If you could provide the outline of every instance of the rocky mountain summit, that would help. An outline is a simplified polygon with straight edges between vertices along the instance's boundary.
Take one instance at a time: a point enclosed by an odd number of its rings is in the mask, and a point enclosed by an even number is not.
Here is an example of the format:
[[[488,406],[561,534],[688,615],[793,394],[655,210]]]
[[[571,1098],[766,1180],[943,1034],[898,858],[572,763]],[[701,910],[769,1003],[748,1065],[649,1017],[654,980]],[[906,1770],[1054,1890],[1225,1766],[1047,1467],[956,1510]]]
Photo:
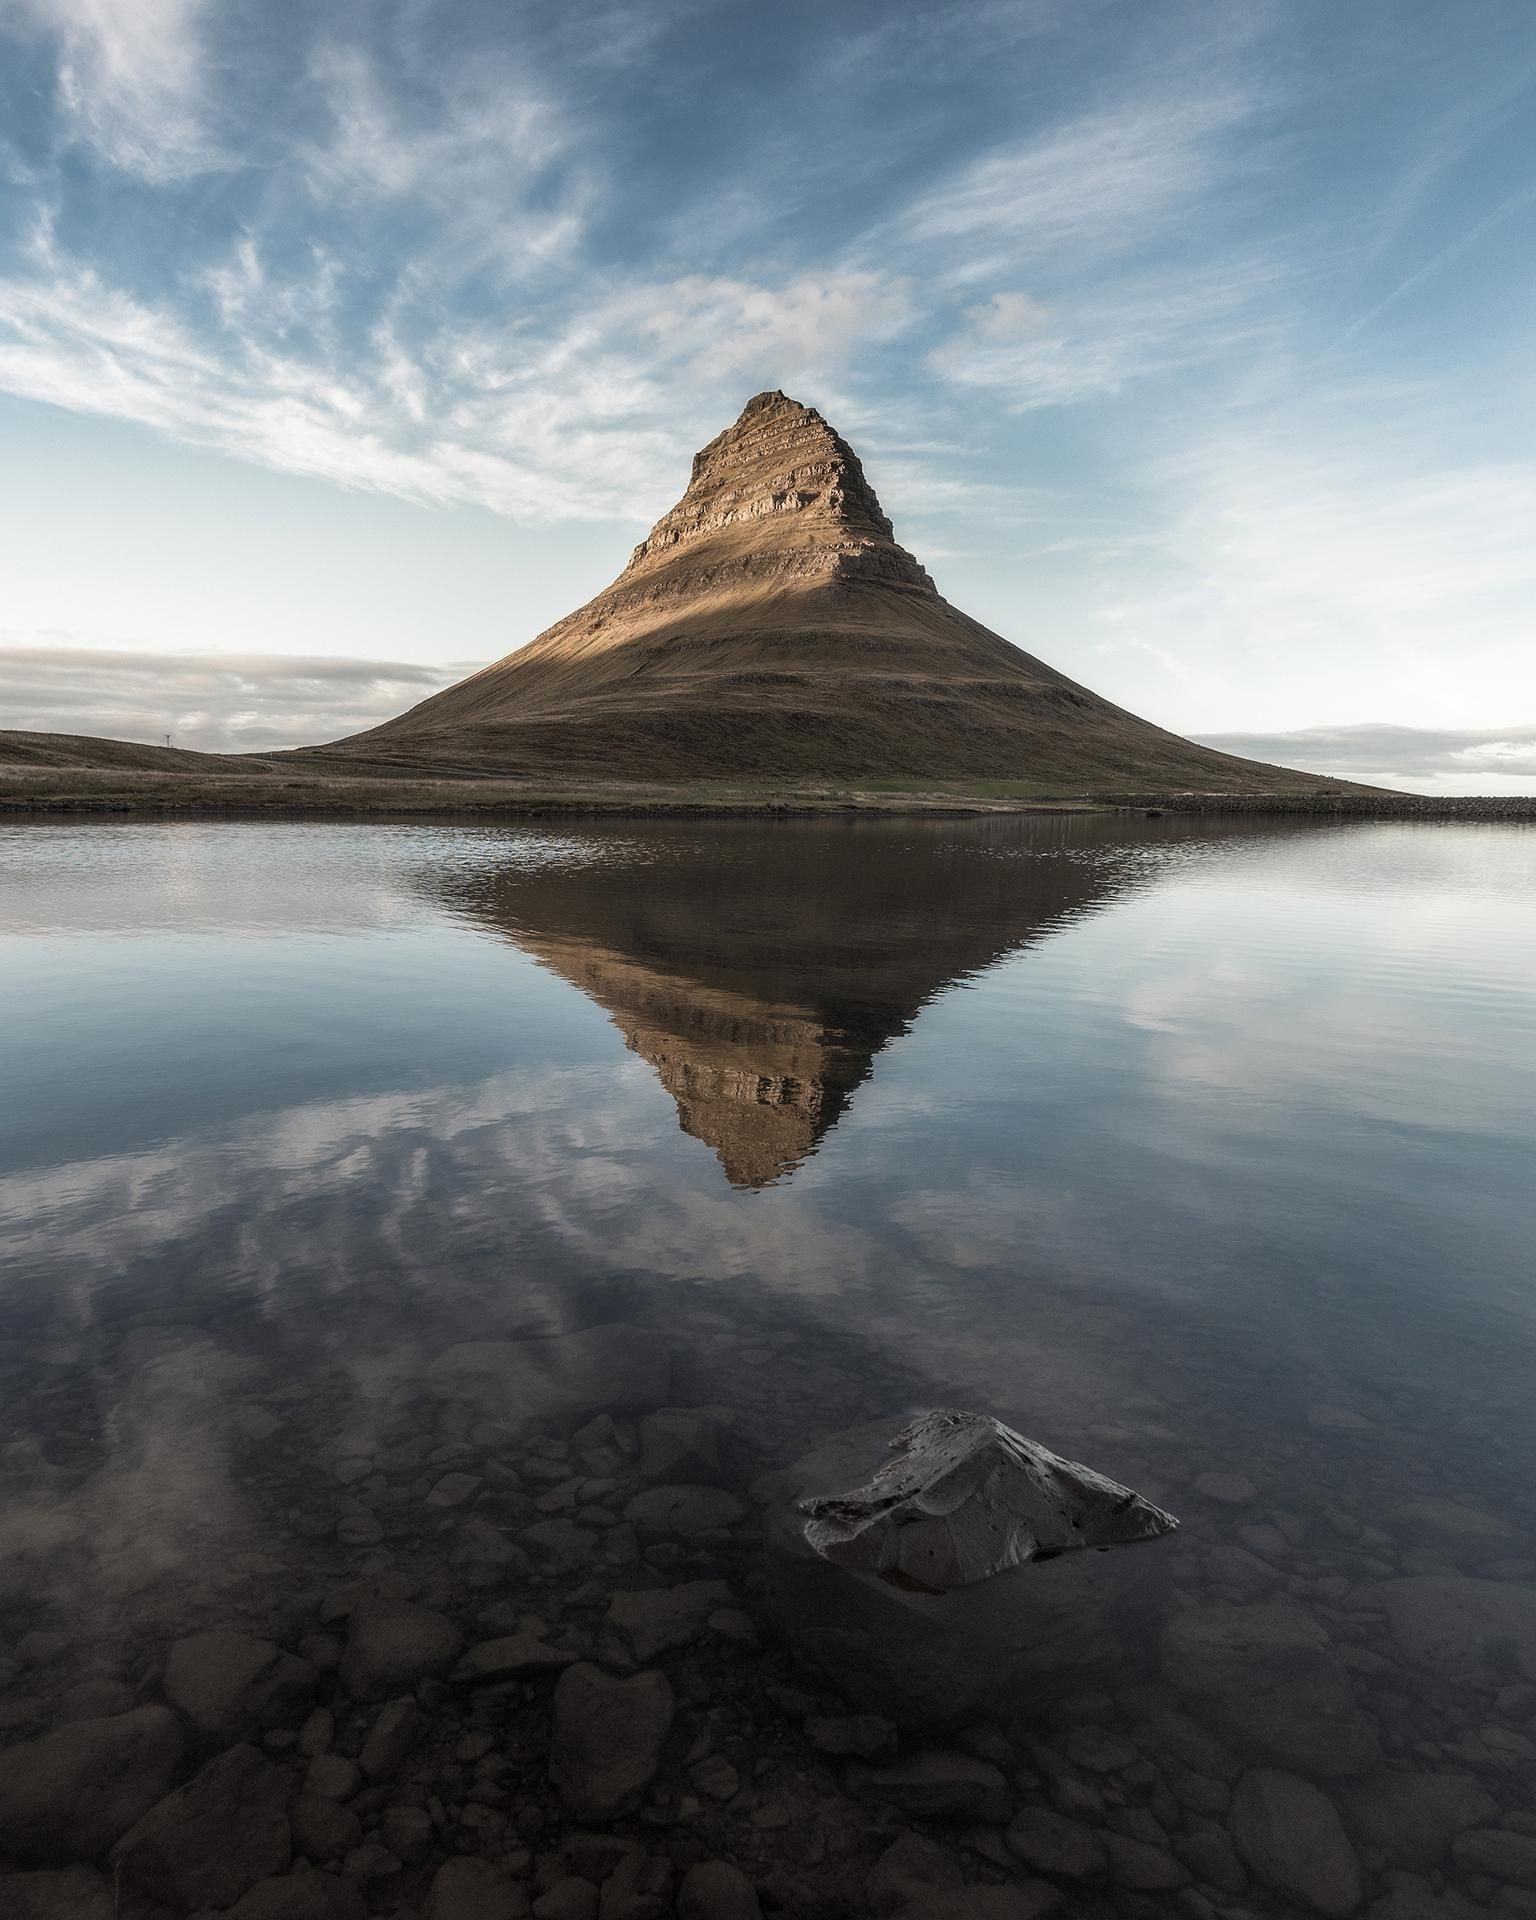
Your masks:
[[[659,781],[758,778],[995,778],[1100,787],[1311,793],[1337,784],[1201,749],[1124,711],[950,606],[919,562],[900,545],[855,452],[817,411],[773,390],[752,398],[737,421],[697,454],[684,497],[658,521],[611,587],[523,647],[382,726],[303,756],[344,772],[457,771],[532,777]]]

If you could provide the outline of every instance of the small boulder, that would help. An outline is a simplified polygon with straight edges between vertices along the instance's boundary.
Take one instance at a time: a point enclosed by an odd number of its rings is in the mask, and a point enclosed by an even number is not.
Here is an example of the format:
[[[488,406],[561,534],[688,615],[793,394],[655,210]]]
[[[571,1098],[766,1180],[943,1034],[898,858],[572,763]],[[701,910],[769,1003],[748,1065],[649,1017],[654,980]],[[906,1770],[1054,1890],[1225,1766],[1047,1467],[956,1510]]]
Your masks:
[[[1076,1880],[1102,1881],[1108,1874],[1108,1858],[1104,1843],[1094,1830],[1050,1808],[1036,1805],[1024,1808],[1010,1823],[1005,1838],[1007,1848],[1013,1855],[1038,1872]]]
[[[372,1600],[359,1605],[351,1614],[346,1645],[340,1665],[340,1680],[350,1694],[361,1699],[378,1699],[415,1685],[419,1681],[449,1666],[462,1648],[462,1633],[445,1615],[398,1601]]]
[[[461,1857],[448,1860],[438,1869],[431,1882],[424,1909],[425,1920],[521,1920],[531,1912],[527,1894],[497,1866],[486,1859]]]
[[[1536,1890],[1536,1838],[1523,1833],[1494,1828],[1478,1828],[1463,1832],[1452,1842],[1451,1851],[1454,1862],[1466,1873],[1487,1876],[1519,1888]]]
[[[745,1510],[738,1498],[722,1488],[700,1485],[664,1485],[646,1489],[630,1498],[624,1509],[624,1518],[643,1535],[689,1538],[707,1531],[728,1528],[742,1520]]]
[[[182,1734],[174,1715],[164,1706],[140,1707],[121,1715],[79,1721],[0,1753],[0,1846],[23,1860],[47,1861],[92,1858],[102,1853],[165,1794],[182,1752]]]
[[[1385,1581],[1372,1590],[1385,1609],[1393,1636],[1406,1659],[1454,1682],[1487,1683],[1513,1666],[1526,1681],[1536,1681],[1536,1589],[1519,1582],[1434,1574]]]
[[[1233,1796],[1230,1825],[1237,1852],[1259,1880],[1294,1901],[1333,1920],[1344,1920],[1360,1905],[1363,1895],[1359,1864],[1333,1803],[1310,1783],[1294,1775],[1274,1769],[1257,1769],[1243,1776]]]
[[[673,1691],[664,1673],[649,1669],[626,1679],[615,1678],[584,1661],[565,1670],[554,1692],[551,1770],[565,1812],[577,1819],[610,1819],[635,1807],[657,1771],[662,1749],[671,1730],[675,1709]]]
[[[1111,1880],[1115,1885],[1139,1892],[1171,1891],[1183,1886],[1189,1879],[1187,1869],[1167,1849],[1117,1832],[1106,1832],[1103,1837]]]
[[[294,1852],[316,1863],[326,1864],[342,1858],[361,1843],[363,1831],[358,1815],[333,1800],[301,1793],[291,1803],[289,1814]]]
[[[883,1851],[870,1873],[866,1889],[873,1912],[883,1914],[907,1907],[912,1900],[929,1893],[958,1890],[965,1882],[959,1862],[952,1853],[934,1841],[913,1831],[902,1834]]]
[[[699,1580],[668,1588],[618,1592],[612,1595],[605,1624],[622,1638],[637,1661],[648,1662],[661,1653],[688,1644],[702,1635],[708,1618],[730,1598],[730,1589],[724,1582]]]
[[[125,1885],[174,1908],[229,1907],[262,1880],[284,1872],[291,1858],[291,1834],[287,1810],[289,1778],[254,1747],[237,1744],[215,1758],[181,1788],[158,1802],[124,1835],[111,1855]]]
[[[588,1880],[577,1876],[568,1876],[556,1882],[533,1902],[532,1910],[535,1920],[599,1920],[600,1895],[598,1887]]]
[[[409,1696],[388,1702],[374,1718],[364,1742],[360,1756],[361,1769],[370,1781],[377,1782],[392,1777],[403,1763],[416,1736],[419,1719],[416,1703]]]
[[[960,1751],[929,1750],[884,1766],[851,1763],[844,1776],[848,1792],[868,1806],[890,1805],[909,1818],[959,1822],[984,1821],[1000,1823],[1009,1817],[1009,1796],[1005,1776],[995,1766]]]
[[[480,1643],[464,1654],[449,1676],[453,1684],[467,1686],[487,1685],[514,1678],[556,1674],[574,1663],[580,1657],[571,1651],[550,1646],[534,1634],[520,1631],[511,1635]]]
[[[1349,1679],[1326,1634],[1306,1612],[1287,1601],[1254,1605],[1216,1607],[1178,1612],[1167,1622],[1162,1639],[1162,1668],[1171,1684],[1208,1699],[1208,1710],[1222,1734],[1251,1759],[1274,1763],[1320,1778],[1362,1773],[1381,1763],[1375,1736],[1358,1708]]]
[[[1382,1853],[1394,1867],[1430,1869],[1440,1866],[1454,1836],[1468,1828],[1490,1825],[1499,1817],[1497,1803],[1471,1774],[1439,1774],[1393,1771],[1372,1776],[1348,1787],[1340,1798],[1346,1825],[1360,1844]]]
[[[761,1920],[761,1908],[758,1896],[750,1880],[732,1863],[716,1860],[697,1864],[690,1868],[683,1881],[677,1904],[678,1920]]]
[[[352,1882],[331,1874],[310,1871],[281,1875],[259,1882],[230,1909],[226,1920],[366,1920],[366,1907],[360,1891]]]
[[[167,1660],[163,1685],[166,1698],[204,1741],[224,1741],[302,1720],[313,1701],[320,1675],[312,1665],[270,1642],[220,1628],[187,1636],[174,1644]]]

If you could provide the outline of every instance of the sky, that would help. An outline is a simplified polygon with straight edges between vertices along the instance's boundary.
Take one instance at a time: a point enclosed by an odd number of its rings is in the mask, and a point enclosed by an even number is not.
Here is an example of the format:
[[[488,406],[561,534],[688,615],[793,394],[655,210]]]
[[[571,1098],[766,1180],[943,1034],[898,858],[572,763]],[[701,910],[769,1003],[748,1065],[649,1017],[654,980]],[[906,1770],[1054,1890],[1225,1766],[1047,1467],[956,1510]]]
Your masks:
[[[859,451],[897,531],[957,605],[1117,702],[1177,731],[1266,758],[1433,792],[1536,792],[1536,9],[1517,0],[990,0],[604,4],[593,0],[0,0],[0,725],[258,751],[353,732],[514,648],[602,588],[686,483],[690,456],[766,386],[818,406]]]

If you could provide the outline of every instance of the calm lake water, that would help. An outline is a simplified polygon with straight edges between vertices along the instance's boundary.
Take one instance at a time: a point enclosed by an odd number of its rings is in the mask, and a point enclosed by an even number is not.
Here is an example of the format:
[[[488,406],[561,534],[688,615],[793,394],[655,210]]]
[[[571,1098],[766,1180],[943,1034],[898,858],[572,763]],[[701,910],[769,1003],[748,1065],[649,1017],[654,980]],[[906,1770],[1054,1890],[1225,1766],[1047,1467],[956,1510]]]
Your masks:
[[[1454,1897],[1524,1920],[1536,1911],[1536,1207],[1536,834],[1531,829],[1044,817],[970,821],[487,826],[452,824],[26,824],[0,829],[0,1627],[0,1852],[18,1868],[104,1858],[126,1826],[126,1912],[219,1910],[298,1858],[372,1913],[458,1915],[441,1862],[473,1860],[509,1916],[567,1880],[605,1886],[603,1915],[664,1915],[694,1862],[735,1861],[773,1912],[1033,1915],[1064,1893],[1074,1914],[1354,1912],[1458,1920]],[[984,1410],[1170,1507],[1182,1530],[1152,1545],[1029,1568],[942,1602],[877,1590],[798,1552],[790,1498],[867,1478],[885,1437],[936,1405]],[[26,1799],[42,1736],[74,1727],[93,1794],[130,1714],[143,1790],[86,1825]],[[399,1756],[364,1748],[382,1700],[413,1697]],[[198,1771],[240,1742],[256,1772],[236,1794]],[[290,1808],[281,1838],[251,1839],[252,1794]],[[195,1777],[200,1791],[173,1847],[162,1795]],[[586,1914],[580,1887],[544,1911]]]

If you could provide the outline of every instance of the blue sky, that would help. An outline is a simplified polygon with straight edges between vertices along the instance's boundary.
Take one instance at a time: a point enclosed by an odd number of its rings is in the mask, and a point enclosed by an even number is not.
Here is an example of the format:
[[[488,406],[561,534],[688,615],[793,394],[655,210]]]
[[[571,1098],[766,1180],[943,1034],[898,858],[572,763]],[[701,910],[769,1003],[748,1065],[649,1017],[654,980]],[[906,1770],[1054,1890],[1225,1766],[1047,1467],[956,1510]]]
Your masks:
[[[331,736],[399,709],[465,667],[506,653],[604,585],[685,483],[689,456],[765,385],[817,404],[858,447],[901,536],[959,605],[1123,704],[1181,731],[1434,790],[1536,790],[1536,139],[1536,14],[1527,1],[966,0],[940,5],[515,4],[505,0],[0,0],[0,721],[250,748]]]

